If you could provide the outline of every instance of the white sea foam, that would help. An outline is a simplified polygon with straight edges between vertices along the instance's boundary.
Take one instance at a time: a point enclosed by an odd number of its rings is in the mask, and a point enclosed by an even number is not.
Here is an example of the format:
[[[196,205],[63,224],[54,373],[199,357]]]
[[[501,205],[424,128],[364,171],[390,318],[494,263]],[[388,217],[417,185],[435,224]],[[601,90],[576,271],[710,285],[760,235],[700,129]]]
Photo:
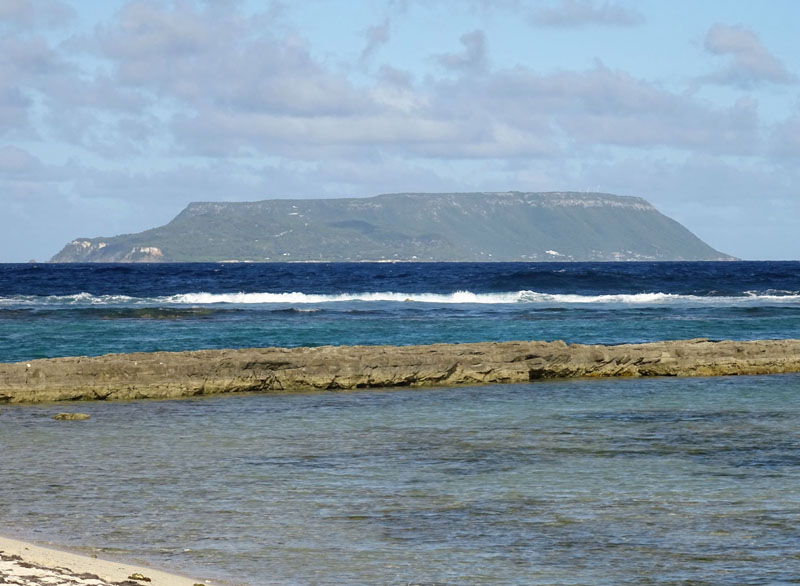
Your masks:
[[[525,290],[514,292],[478,293],[463,290],[450,293],[369,292],[330,294],[308,294],[300,292],[270,293],[227,293],[223,294],[201,293],[187,293],[164,298],[168,303],[203,304],[316,304],[350,302],[408,302],[442,304],[502,304],[525,303],[551,305],[596,304],[639,305],[695,304],[709,305],[742,304],[764,302],[799,303],[799,294],[772,295],[768,294],[758,295],[751,293],[740,296],[704,296],[671,294],[658,292],[631,294],[608,294],[596,295],[554,294]]]
[[[134,303],[140,299],[124,295],[101,295],[97,296],[84,292],[78,294],[65,296],[52,296],[46,297],[47,301],[52,301],[58,303],[86,304],[97,305],[104,305]]]
[[[52,295],[46,296],[26,295],[6,297],[0,297],[0,306],[28,306],[73,305],[77,306],[86,305],[118,305],[147,302],[149,300],[145,299],[122,295],[95,295],[85,292],[67,295]]]
[[[538,293],[533,291],[520,291],[519,296],[519,301],[537,303],[580,304],[616,303],[631,304],[663,304],[683,300],[701,300],[710,298],[661,293],[619,294],[587,295]]]
[[[544,293],[528,290],[513,292],[477,293],[462,290],[449,293],[366,292],[357,293],[313,294],[298,292],[286,292],[278,293],[258,292],[218,293],[196,292],[149,298],[120,295],[93,295],[87,292],[61,296],[24,296],[0,297],[0,306],[65,306],[140,305],[206,305],[210,304],[249,305],[273,304],[287,306],[353,302],[406,302],[440,304],[534,304],[546,306],[594,305],[725,305],[800,304],[800,293],[791,291],[769,291],[762,293],[748,291],[739,296],[708,296],[684,295],[655,292],[631,294],[611,294],[589,295]]]
[[[230,293],[222,294],[200,293],[190,293],[172,296],[164,299],[172,303],[205,304],[219,303],[240,304],[318,304],[336,302],[411,302],[455,304],[484,304],[513,303],[520,300],[520,293],[494,293],[478,294],[467,291],[457,291],[449,294],[422,293],[380,292],[346,293],[321,295],[298,292],[272,293]]]

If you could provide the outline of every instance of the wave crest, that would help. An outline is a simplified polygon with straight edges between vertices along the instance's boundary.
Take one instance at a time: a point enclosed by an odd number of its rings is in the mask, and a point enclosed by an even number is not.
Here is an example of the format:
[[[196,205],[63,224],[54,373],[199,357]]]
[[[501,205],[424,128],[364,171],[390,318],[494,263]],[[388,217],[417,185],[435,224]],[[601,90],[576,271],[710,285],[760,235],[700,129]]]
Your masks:
[[[594,295],[547,293],[525,290],[510,292],[477,293],[465,290],[446,293],[367,292],[357,293],[313,294],[298,292],[248,292],[226,293],[195,292],[148,298],[119,295],[94,295],[86,292],[60,296],[17,296],[0,298],[0,306],[121,306],[164,305],[204,305],[217,304],[240,305],[315,305],[331,303],[360,302],[406,302],[440,304],[513,304],[518,303],[561,306],[594,304],[605,305],[664,305],[677,304],[718,305],[751,305],[779,303],[790,304],[800,303],[799,292],[767,291],[762,293],[748,291],[739,296],[687,295],[658,292],[650,292],[631,294],[598,294]]]
[[[203,293],[191,293],[176,295],[166,299],[170,302],[198,304],[214,303],[259,304],[275,303],[284,304],[316,304],[338,302],[393,302],[458,303],[513,303],[521,300],[521,292],[513,293],[488,293],[480,294],[467,291],[457,291],[452,293],[441,294],[433,293],[373,292],[329,294],[308,294],[300,292],[270,293],[225,293],[221,294]]]

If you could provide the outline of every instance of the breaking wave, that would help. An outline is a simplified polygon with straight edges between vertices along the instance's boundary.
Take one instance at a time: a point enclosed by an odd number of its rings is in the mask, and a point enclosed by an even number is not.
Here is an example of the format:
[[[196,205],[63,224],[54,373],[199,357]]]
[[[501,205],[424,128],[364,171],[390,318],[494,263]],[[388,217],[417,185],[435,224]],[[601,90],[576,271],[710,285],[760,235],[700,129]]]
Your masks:
[[[51,295],[45,296],[25,295],[6,297],[0,297],[0,306],[46,306],[57,305],[80,306],[95,305],[99,306],[108,305],[121,305],[141,303],[148,301],[147,299],[134,297],[123,295],[95,295],[85,292],[67,295]]]
[[[602,294],[592,295],[545,293],[528,290],[509,292],[477,293],[462,290],[448,293],[364,292],[360,293],[312,294],[297,292],[283,292],[279,293],[259,292],[217,293],[197,292],[147,298],[121,295],[94,295],[87,293],[59,296],[24,296],[0,297],[0,306],[105,306],[202,305],[218,304],[235,305],[312,305],[349,302],[404,302],[442,304],[506,304],[525,303],[545,305],[577,305],[581,304],[624,305],[734,305],[791,304],[800,303],[800,291],[769,291],[762,293],[748,291],[739,296],[686,295],[656,292],[629,294]]]

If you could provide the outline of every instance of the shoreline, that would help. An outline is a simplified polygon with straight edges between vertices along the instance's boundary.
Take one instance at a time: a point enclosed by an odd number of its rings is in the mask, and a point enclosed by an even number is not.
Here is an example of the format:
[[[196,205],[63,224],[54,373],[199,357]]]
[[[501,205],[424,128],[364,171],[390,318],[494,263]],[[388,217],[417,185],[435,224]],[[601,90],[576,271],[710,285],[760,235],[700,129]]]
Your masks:
[[[136,564],[106,560],[39,545],[26,541],[0,536],[0,583],[16,584],[22,586],[66,585],[89,586],[134,586],[138,584],[153,586],[203,586],[213,584],[210,580],[197,580],[184,576]]]
[[[342,390],[371,388],[457,386],[524,382],[545,379],[596,377],[705,376],[800,373],[800,340],[710,341],[702,338],[637,344],[589,345],[534,341],[497,342],[403,346],[334,346],[114,354],[95,357],[64,357],[0,364],[0,404],[87,400],[160,399],[247,392]]]

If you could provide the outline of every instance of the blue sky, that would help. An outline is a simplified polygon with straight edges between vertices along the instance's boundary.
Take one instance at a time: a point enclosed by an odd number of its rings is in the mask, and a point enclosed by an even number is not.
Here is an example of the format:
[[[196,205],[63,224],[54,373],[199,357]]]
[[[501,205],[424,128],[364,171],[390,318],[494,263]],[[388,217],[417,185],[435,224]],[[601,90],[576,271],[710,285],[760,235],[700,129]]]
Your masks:
[[[357,196],[409,191],[596,191],[644,197],[719,250],[745,259],[800,259],[800,42],[796,33],[800,4],[794,0],[747,1],[577,0],[322,0],[288,1],[0,0],[0,262],[47,260],[71,239],[140,231],[166,223],[190,202]]]

